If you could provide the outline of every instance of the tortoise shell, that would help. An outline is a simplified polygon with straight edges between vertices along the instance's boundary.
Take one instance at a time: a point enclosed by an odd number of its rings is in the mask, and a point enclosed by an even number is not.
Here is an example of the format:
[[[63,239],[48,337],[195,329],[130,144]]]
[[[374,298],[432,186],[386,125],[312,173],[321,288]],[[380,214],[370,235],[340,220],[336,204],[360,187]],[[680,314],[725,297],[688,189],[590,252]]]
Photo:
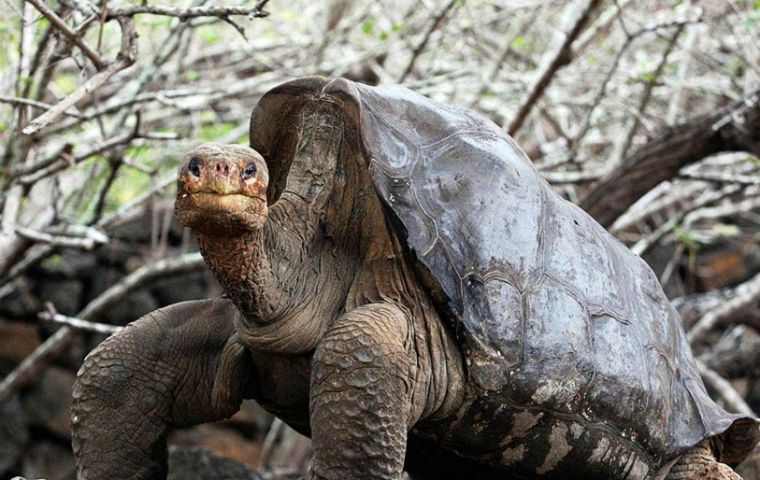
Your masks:
[[[534,444],[546,443],[560,425],[575,462],[595,462],[609,475],[634,478],[651,476],[662,464],[705,438],[719,435],[726,439],[723,462],[742,460],[758,440],[756,420],[725,412],[706,393],[679,319],[649,266],[579,208],[554,193],[516,143],[492,122],[468,110],[440,104],[402,87],[371,87],[341,79],[303,78],[280,85],[264,95],[251,116],[251,145],[268,160],[272,178],[285,178],[288,163],[274,154],[290,115],[310,102],[327,102],[338,107],[353,122],[373,183],[398,236],[405,240],[419,267],[420,278],[455,326],[465,356],[470,384],[479,394],[484,411],[492,405],[490,422],[505,424],[512,437],[531,437]],[[517,427],[526,412],[540,413],[543,420],[523,431]],[[272,182],[271,200],[277,198],[277,182]],[[523,453],[520,463],[538,461]],[[519,444],[521,438],[510,438],[509,447]]]

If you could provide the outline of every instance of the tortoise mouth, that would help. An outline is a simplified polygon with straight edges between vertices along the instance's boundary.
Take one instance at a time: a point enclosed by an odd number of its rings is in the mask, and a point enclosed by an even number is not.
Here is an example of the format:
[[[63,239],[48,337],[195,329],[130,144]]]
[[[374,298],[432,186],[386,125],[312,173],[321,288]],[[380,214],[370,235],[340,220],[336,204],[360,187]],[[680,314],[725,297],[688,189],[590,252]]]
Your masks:
[[[265,196],[251,196],[240,193],[230,193],[202,192],[189,192],[180,194],[180,199],[191,199],[194,204],[200,208],[218,210],[222,211],[227,210],[232,211],[239,210],[242,206],[249,207],[252,202],[257,203],[261,201],[266,201]]]
[[[182,224],[188,227],[201,230],[212,229],[220,231],[231,229],[238,230],[254,230],[262,226],[267,216],[267,206],[266,197],[262,195],[251,196],[240,193],[190,192],[181,192],[177,197],[175,208],[177,216]]]

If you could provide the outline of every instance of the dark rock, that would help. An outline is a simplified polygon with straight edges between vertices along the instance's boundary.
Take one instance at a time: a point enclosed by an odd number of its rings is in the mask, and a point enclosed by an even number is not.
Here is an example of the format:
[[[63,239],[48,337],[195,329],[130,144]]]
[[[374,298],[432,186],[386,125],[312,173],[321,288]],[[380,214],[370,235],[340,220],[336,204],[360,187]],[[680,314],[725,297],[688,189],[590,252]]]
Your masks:
[[[171,245],[178,245],[182,238],[183,228],[176,219],[173,213],[173,201],[169,201],[157,206],[156,210],[149,209],[137,215],[125,219],[118,224],[113,226],[110,230],[112,238],[116,238],[125,243],[151,244],[154,228],[161,232],[165,229],[164,223],[167,219],[170,223],[167,230],[169,243]]]
[[[94,272],[92,276],[88,278],[88,286],[87,303],[115,284],[126,275],[122,268],[118,267],[101,264],[99,268]]]
[[[70,438],[70,420],[71,392],[75,377],[73,373],[59,367],[51,366],[44,370],[35,382],[22,396],[22,402],[24,410],[30,420],[30,424],[43,428],[64,440]]]
[[[672,260],[675,254],[675,246],[672,244],[665,245],[658,243],[645,253],[642,257],[652,269],[658,278],[662,278],[664,271]],[[677,269],[675,269],[662,286],[667,296],[671,298],[682,296],[687,293],[687,287]]]
[[[169,471],[168,480],[184,480],[188,479],[201,480],[264,480],[257,472],[235,461],[218,457],[205,450],[173,447],[169,451]]]
[[[212,283],[211,274],[208,270],[207,272],[199,272],[178,277],[163,279],[157,281],[151,286],[151,291],[159,304],[163,305],[167,305],[190,300],[195,300],[208,297],[209,285]]]
[[[83,300],[83,286],[81,282],[75,279],[48,277],[43,281],[39,281],[37,289],[37,296],[42,303],[51,302],[59,313],[66,315],[75,315],[81,309]]]
[[[115,325],[125,325],[155,310],[161,306],[148,290],[139,290],[116,304],[105,313],[100,316],[100,321]]]
[[[0,311],[3,316],[17,319],[35,317],[38,312],[43,308],[43,306],[37,295],[33,291],[36,278],[27,277],[23,277],[15,280],[16,290],[1,300],[0,301]]]
[[[740,464],[736,468],[736,472],[743,478],[748,480],[753,479],[760,479],[760,449],[755,447],[755,450]]]
[[[76,480],[76,469],[74,459],[70,449],[62,445],[47,441],[42,441],[31,446],[27,452],[24,458],[22,471],[24,476],[30,479],[61,480]]]
[[[244,400],[239,411],[223,423],[233,426],[250,436],[258,436],[263,438],[273,421],[274,415],[264,409],[256,402],[252,400]]]
[[[193,448],[199,448],[209,452],[218,457],[236,461],[253,468],[260,468],[260,461],[261,443],[252,441],[233,429],[216,424],[204,424],[189,429],[174,431],[169,439],[169,444],[176,447]]]
[[[55,276],[67,278],[80,278],[90,276],[94,272],[97,267],[96,257],[90,252],[72,250],[68,250],[60,254],[53,254],[41,262],[41,265],[33,269],[32,272],[37,275]]]
[[[19,463],[27,445],[30,440],[30,436],[27,425],[26,416],[17,398],[15,398],[0,409],[0,476]]]
[[[0,320],[0,357],[16,363],[20,362],[35,350],[40,343],[38,332],[36,325],[29,323]]]

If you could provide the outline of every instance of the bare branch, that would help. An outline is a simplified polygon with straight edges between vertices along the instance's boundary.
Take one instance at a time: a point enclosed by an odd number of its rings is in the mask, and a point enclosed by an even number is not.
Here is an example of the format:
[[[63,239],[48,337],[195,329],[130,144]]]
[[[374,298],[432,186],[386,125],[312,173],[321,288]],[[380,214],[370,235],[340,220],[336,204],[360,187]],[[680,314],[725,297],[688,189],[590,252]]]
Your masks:
[[[700,374],[705,383],[715,390],[724,401],[726,405],[731,411],[755,418],[756,414],[754,412],[744,400],[740,394],[732,387],[730,383],[723,378],[714,371],[705,366],[700,360],[695,360]]]
[[[615,157],[622,159],[628,152],[631,146],[634,137],[640,125],[640,120],[649,104],[652,97],[652,93],[660,78],[676,43],[686,25],[680,24],[672,34],[669,39],[665,49],[655,70],[647,80],[637,110],[638,113],[633,118],[626,134],[620,148],[620,155]]]
[[[565,35],[563,40],[555,51],[549,53],[545,58],[535,80],[524,99],[521,103],[507,129],[508,133],[513,136],[522,126],[529,114],[552,80],[558,70],[572,61],[572,46],[590,19],[594,10],[603,2],[600,0],[588,0],[572,27]],[[576,9],[575,5],[571,4],[571,8]]]
[[[105,63],[97,52],[92,49],[81,39],[79,34],[70,29],[62,19],[41,0],[25,0],[36,8],[41,13],[60,31],[72,42],[79,47],[82,52],[91,60],[98,70],[102,70],[105,66]]]
[[[0,103],[7,103],[13,105],[20,106],[24,105],[29,106],[36,108],[46,110],[54,107],[53,105],[25,98],[2,95],[0,95]],[[80,114],[74,111],[66,111],[62,114],[80,119],[84,118]]]
[[[687,338],[693,344],[703,339],[707,333],[724,320],[731,318],[733,313],[745,307],[760,298],[760,274],[757,274],[749,280],[736,287],[734,297],[722,303],[717,307],[700,318],[694,326],[688,331]]]
[[[727,184],[743,185],[747,186],[752,185],[760,185],[760,176],[756,175],[739,175],[728,173],[711,173],[689,172],[678,173],[679,178],[704,181]]]
[[[108,8],[106,18],[109,19],[121,17],[130,17],[140,14],[149,14],[176,17],[183,20],[200,17],[213,17],[248,16],[251,18],[259,18],[269,16],[269,13],[263,10],[269,0],[261,0],[254,7],[218,6],[199,6],[186,8],[144,4],[138,5],[130,5]]]
[[[662,134],[637,150],[595,185],[581,202],[581,206],[605,226],[609,226],[637,200],[661,182],[673,178],[681,168],[721,151],[747,151],[760,155],[760,137],[752,133],[760,130],[760,92],[756,92],[716,112],[703,115],[676,127],[666,129]]]
[[[98,235],[90,235],[82,237],[73,236],[53,235],[49,233],[36,231],[25,227],[17,226],[16,230],[18,234],[30,240],[49,244],[56,247],[71,248],[89,250],[93,250],[96,246],[108,243],[108,238],[102,234]]]
[[[432,23],[426,32],[423,38],[417,46],[413,49],[411,57],[404,71],[399,79],[399,83],[403,83],[412,71],[419,55],[423,52],[427,45],[432,34],[441,27],[442,23],[449,13],[458,2],[460,0],[450,0],[448,4],[435,16]]]
[[[46,310],[38,314],[39,320],[54,322],[60,324],[66,325],[77,330],[89,331],[98,333],[109,334],[115,333],[123,329],[122,327],[84,320],[79,318],[71,317],[59,314],[55,309],[52,303],[46,303]]]
[[[122,48],[115,62],[107,66],[104,70],[93,76],[84,83],[76,90],[61,101],[54,107],[33,120],[21,131],[26,135],[32,135],[38,132],[54,121],[78,102],[98,89],[116,73],[127,68],[133,64],[136,58],[137,39],[133,21],[129,19],[120,22],[122,29]]]

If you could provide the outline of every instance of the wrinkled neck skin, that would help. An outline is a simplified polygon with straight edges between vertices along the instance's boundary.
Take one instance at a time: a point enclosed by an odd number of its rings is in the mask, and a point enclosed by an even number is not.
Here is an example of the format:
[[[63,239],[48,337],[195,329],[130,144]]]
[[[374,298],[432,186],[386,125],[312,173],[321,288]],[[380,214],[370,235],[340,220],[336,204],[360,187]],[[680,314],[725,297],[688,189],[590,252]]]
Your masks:
[[[299,116],[301,135],[295,148],[287,183],[279,199],[271,206],[262,230],[219,234],[197,233],[202,253],[229,297],[235,302],[243,317],[239,319],[238,334],[251,348],[271,352],[293,354],[313,350],[332,320],[341,312],[358,260],[356,241],[359,223],[351,220],[352,205],[342,205],[341,198],[356,198],[344,191],[352,186],[342,182],[336,187],[334,180],[342,148],[347,148],[342,137],[342,123],[339,117],[332,117],[317,109]],[[342,232],[327,232],[324,224],[334,224],[333,219],[342,215]]]

